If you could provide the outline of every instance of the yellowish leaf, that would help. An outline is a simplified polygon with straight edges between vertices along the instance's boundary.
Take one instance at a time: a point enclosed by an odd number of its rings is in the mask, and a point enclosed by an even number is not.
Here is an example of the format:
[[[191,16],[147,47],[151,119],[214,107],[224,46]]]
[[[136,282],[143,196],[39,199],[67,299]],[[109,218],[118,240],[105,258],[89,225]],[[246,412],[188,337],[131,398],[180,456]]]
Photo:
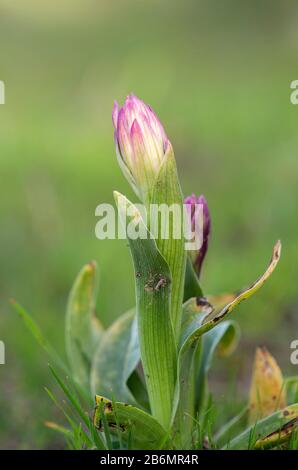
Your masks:
[[[286,406],[286,401],[285,392],[283,388],[283,378],[282,373],[275,359],[268,351],[265,347],[259,347],[256,351],[254,363],[252,379],[250,391],[249,408],[249,421],[253,423],[265,417]]]

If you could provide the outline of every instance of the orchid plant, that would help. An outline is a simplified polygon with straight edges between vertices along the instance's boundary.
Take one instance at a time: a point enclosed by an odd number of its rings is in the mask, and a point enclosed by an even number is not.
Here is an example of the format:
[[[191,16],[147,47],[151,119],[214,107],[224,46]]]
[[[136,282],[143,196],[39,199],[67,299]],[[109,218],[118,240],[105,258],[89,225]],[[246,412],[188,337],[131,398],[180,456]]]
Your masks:
[[[139,199],[148,210],[151,204],[185,207],[191,225],[195,227],[196,203],[203,206],[203,225],[202,242],[198,250],[186,251],[184,238],[174,236],[174,223],[169,223],[169,237],[164,237],[160,230],[153,234],[153,220],[144,218],[136,205],[117,191],[114,195],[121,220],[126,231],[134,267],[136,306],[122,315],[105,331],[95,313],[97,282],[97,268],[94,262],[85,265],[74,282],[67,305],[65,334],[67,365],[60,359],[32,319],[21,306],[15,303],[15,307],[39,342],[47,351],[56,365],[52,372],[70,402],[70,410],[62,408],[70,427],[66,428],[50,421],[47,426],[64,433],[70,448],[193,449],[202,447],[235,449],[275,447],[289,442],[295,431],[298,421],[297,393],[293,391],[293,381],[284,382],[279,375],[273,386],[270,380],[265,387],[256,367],[250,395],[250,403],[238,416],[207,438],[206,417],[208,413],[208,374],[214,353],[226,356],[234,351],[239,337],[239,326],[229,318],[240,303],[258,291],[276,268],[280,258],[281,244],[277,241],[268,268],[248,288],[228,294],[204,295],[200,285],[200,275],[208,247],[211,223],[207,201],[203,195],[198,197],[194,194],[184,199],[181,190],[172,146],[161,123],[151,108],[135,96],[130,94],[121,110],[115,102],[112,117],[117,157],[122,171]],[[262,404],[269,394],[275,394],[274,407],[264,414],[258,402],[258,389],[262,390]],[[127,225],[141,228],[146,237],[130,237]],[[291,397],[288,405],[285,396],[290,389]],[[52,392],[48,391],[51,398],[58,403]],[[95,407],[92,417],[89,410]]]

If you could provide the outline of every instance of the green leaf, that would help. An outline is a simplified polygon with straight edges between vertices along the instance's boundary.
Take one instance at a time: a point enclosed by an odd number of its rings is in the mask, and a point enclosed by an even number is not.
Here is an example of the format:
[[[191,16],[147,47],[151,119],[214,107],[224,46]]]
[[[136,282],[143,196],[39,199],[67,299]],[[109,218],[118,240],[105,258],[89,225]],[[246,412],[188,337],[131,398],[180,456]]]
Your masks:
[[[232,438],[236,435],[237,431],[242,430],[247,424],[248,420],[249,410],[248,405],[229,421],[222,426],[218,431],[213,438],[213,442],[217,448],[222,447],[225,443],[230,442]]]
[[[197,275],[192,265],[191,261],[189,257],[187,257],[186,266],[185,278],[184,289],[184,302],[185,302],[191,298],[196,297],[203,297],[203,293],[199,283],[199,280]]]
[[[195,359],[197,354],[200,354],[201,346],[199,339],[195,337],[195,334],[202,324],[204,317],[204,310],[200,307],[192,299],[184,304],[183,309],[177,366],[177,375],[178,379],[176,384],[172,417],[172,422],[175,438],[175,446],[181,449],[185,449],[190,447],[192,438],[192,432],[195,425],[195,372],[196,364]]]
[[[294,430],[297,429],[298,423],[298,403],[287,407],[282,410],[278,411],[267,417],[259,421],[255,424],[236,437],[223,448],[226,449],[239,450],[248,449],[258,449],[273,448],[286,442],[289,440]]]
[[[140,407],[149,412],[150,407],[148,395],[147,391],[144,377],[142,367],[140,362],[137,367],[131,375],[127,383],[129,388],[131,391],[136,401]]]
[[[178,357],[178,377],[175,394],[172,421],[173,419],[173,431],[175,446],[180,449],[188,449],[191,447],[193,430],[196,424],[195,407],[195,363],[194,359],[195,355],[196,347],[201,345],[194,344],[194,346],[182,352]]]
[[[295,376],[291,377],[287,377],[284,381],[285,392],[287,397],[287,403],[291,404],[294,403],[298,402],[298,376]]]
[[[191,299],[185,304],[188,312],[190,313],[188,322],[195,322],[189,328],[190,333],[183,331],[180,340],[180,345],[184,340],[183,348],[187,346],[212,329],[221,322],[243,301],[247,299],[260,289],[273,272],[277,265],[280,258],[281,245],[279,240],[273,248],[273,254],[269,264],[264,274],[257,279],[251,286],[235,293],[231,294],[225,294],[217,296],[212,296],[205,298],[195,298]],[[196,317],[196,312],[201,315]],[[195,326],[197,323],[197,329]]]
[[[269,264],[266,270],[263,275],[258,278],[250,287],[246,288],[239,292],[228,296],[230,300],[223,307],[220,301],[217,307],[212,298],[212,297],[207,299],[211,305],[214,304],[214,308],[210,314],[205,317],[202,325],[198,331],[197,334],[201,335],[210,330],[216,325],[223,320],[243,301],[247,299],[260,289],[273,272],[278,264],[280,258],[281,248],[281,244],[279,240],[275,245],[273,249],[273,253]]]
[[[161,232],[163,228],[161,223],[158,224],[159,232],[155,237],[157,246],[168,265],[171,273],[172,284],[171,289],[171,315],[175,337],[178,342],[181,322],[184,287],[184,278],[186,263],[185,241],[183,234],[183,199],[178,177],[175,159],[172,147],[169,145],[162,164],[160,168],[159,173],[152,191],[152,195],[150,199],[150,204],[162,205],[169,208],[173,205],[176,205],[181,216],[181,221],[170,219],[168,226],[164,224],[164,230],[168,230],[168,236]],[[181,235],[175,239],[175,232]],[[152,233],[151,221],[149,227]],[[160,216],[158,221],[161,222]]]
[[[102,328],[95,315],[96,290],[97,284],[97,269],[95,263],[89,263],[82,268],[75,281],[69,296],[66,315],[66,326],[65,335],[67,356],[70,365],[74,380],[86,390],[89,390],[89,375],[92,357],[100,341],[102,334]]]
[[[178,361],[177,383],[175,394],[172,420],[175,419],[174,426],[177,430],[176,435],[179,443],[179,433],[183,441],[180,445],[187,445],[191,436],[192,422],[195,417],[195,411],[202,404],[202,400],[204,389],[205,379],[212,355],[212,348],[204,346],[204,339],[202,345],[197,346],[198,340],[205,335],[224,320],[241,301],[248,298],[259,289],[273,272],[280,258],[281,245],[278,241],[273,250],[273,254],[268,267],[264,274],[248,288],[238,293],[208,298],[210,299],[200,298],[190,299],[184,306]],[[214,336],[209,337],[212,344],[216,344],[217,332]],[[202,367],[197,379],[194,376],[200,363]],[[217,330],[220,338],[221,330]]]
[[[93,395],[98,394],[110,397],[115,397],[116,401],[121,401],[132,404],[137,404],[127,385],[127,381],[140,360],[140,354],[135,310],[132,310],[117,319],[105,333],[95,353],[92,364],[91,375],[91,387]]]
[[[199,370],[196,371],[196,383],[195,387],[196,398],[195,409],[199,412],[201,407],[203,404],[206,396],[207,378],[215,351],[216,349],[221,356],[226,356],[232,353],[237,346],[240,335],[240,328],[236,322],[230,320],[223,322],[202,336],[201,353],[199,363]]]
[[[122,195],[115,192],[115,197],[122,223],[126,230],[134,264],[136,283],[136,297],[138,325],[138,333],[142,360],[152,415],[167,429],[170,423],[176,377],[176,351],[174,335],[170,314],[170,299],[171,277],[167,263],[160,253],[153,238],[144,224],[140,213],[135,206]],[[133,237],[131,230],[138,227],[146,238]]]
[[[233,294],[226,294],[207,298],[194,298],[187,301],[184,306],[182,324],[179,347],[178,366],[178,370],[182,369],[179,363],[183,354],[192,346],[205,334],[221,323],[232,311],[242,301],[248,298],[256,292],[265,282],[275,269],[280,257],[281,244],[278,241],[273,250],[273,255],[268,267],[263,275],[248,288]],[[175,403],[177,406],[179,394],[176,389],[175,398]]]
[[[184,306],[184,311],[182,319],[182,327],[178,360],[178,373],[179,380],[176,387],[174,412],[176,413],[174,425],[175,441],[180,448],[188,449],[192,442],[193,429],[196,425],[196,421],[199,398],[203,396],[208,371],[210,367],[213,354],[216,348],[221,346],[221,352],[224,354],[232,351],[232,343],[235,347],[236,334],[237,330],[235,324],[231,322],[224,322],[216,328],[202,337],[197,336],[197,332],[200,328],[204,319],[204,315],[208,312],[209,304],[202,302],[199,307],[190,300]]]
[[[101,396],[96,395],[96,405],[94,415],[94,426],[101,431],[103,430],[103,423],[101,410],[103,405],[104,416],[112,432],[120,429],[122,434],[122,440],[128,442],[129,437],[131,440],[131,447],[135,450],[141,449],[145,450],[165,448],[169,448],[170,443],[165,429],[161,426],[157,420],[147,413],[139,409],[127,404],[117,402],[113,402]]]

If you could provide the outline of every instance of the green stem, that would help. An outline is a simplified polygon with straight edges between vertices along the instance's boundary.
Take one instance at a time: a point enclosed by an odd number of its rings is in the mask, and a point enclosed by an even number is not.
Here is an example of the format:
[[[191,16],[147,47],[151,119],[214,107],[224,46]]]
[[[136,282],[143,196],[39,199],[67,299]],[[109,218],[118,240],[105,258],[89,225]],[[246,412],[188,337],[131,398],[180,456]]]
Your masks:
[[[182,313],[182,309],[186,260],[185,243],[183,229],[183,199],[178,177],[176,165],[173,150],[169,147],[162,164],[149,201],[151,204],[162,205],[170,210],[174,205],[179,209],[181,220],[175,220],[175,216],[169,217],[169,222],[166,229],[162,230],[163,228],[160,216],[158,227],[158,234],[154,234],[156,239],[157,246],[169,266],[171,274],[171,316],[176,342],[178,344],[180,333]],[[179,230],[180,238],[175,237]],[[168,232],[168,236],[164,236],[166,231]],[[150,221],[150,231],[152,222]]]

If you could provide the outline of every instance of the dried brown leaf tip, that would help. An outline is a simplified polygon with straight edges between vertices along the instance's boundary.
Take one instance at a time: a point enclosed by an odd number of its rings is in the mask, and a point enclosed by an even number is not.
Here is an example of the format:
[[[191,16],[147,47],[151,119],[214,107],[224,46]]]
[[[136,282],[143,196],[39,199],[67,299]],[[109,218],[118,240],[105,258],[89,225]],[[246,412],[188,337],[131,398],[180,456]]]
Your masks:
[[[203,297],[197,297],[196,299],[196,303],[197,307],[199,307],[201,312],[206,313],[209,315],[210,314],[214,311],[214,309],[213,305],[209,302],[207,298]]]
[[[286,406],[286,401],[285,392],[283,388],[283,378],[282,373],[275,359],[268,351],[265,347],[259,347],[256,351],[253,369],[252,382],[251,382],[249,406],[249,417],[250,423],[255,423],[256,421],[265,417]]]

